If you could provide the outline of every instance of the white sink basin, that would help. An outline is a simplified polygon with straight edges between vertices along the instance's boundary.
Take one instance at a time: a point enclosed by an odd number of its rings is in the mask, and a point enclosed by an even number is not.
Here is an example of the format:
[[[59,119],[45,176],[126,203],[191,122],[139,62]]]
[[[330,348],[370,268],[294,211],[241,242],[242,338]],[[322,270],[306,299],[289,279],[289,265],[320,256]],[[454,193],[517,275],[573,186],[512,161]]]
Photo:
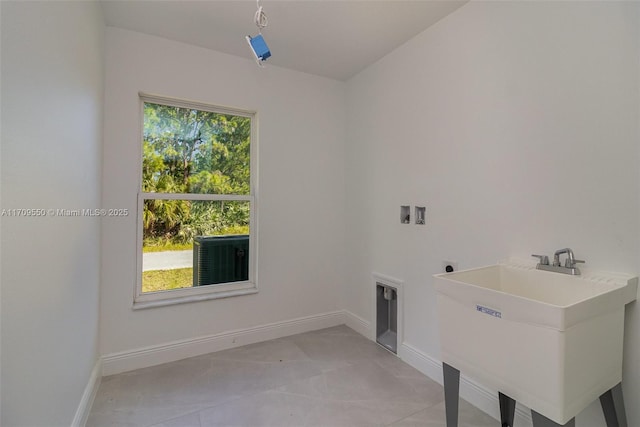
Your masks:
[[[435,287],[437,292],[441,341],[442,361],[481,383],[505,394],[561,425],[565,424],[598,397],[621,381],[624,320],[624,306],[636,299],[638,278],[629,275],[584,271],[580,277],[535,269],[535,263],[524,263],[511,260],[504,263],[465,271],[435,275]]]

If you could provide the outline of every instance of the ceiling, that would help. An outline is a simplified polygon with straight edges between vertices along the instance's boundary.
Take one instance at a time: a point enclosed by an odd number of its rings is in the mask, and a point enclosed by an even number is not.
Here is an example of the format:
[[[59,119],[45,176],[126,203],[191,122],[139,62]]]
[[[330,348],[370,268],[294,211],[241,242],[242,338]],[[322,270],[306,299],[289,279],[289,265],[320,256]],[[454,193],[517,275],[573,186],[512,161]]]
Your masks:
[[[346,80],[464,4],[469,0],[411,0],[260,0],[268,21],[268,26],[262,33],[272,53],[266,63],[339,80]],[[153,0],[101,0],[107,25],[158,36],[246,58],[254,58],[244,37],[258,33],[254,18],[258,2],[251,0]]]

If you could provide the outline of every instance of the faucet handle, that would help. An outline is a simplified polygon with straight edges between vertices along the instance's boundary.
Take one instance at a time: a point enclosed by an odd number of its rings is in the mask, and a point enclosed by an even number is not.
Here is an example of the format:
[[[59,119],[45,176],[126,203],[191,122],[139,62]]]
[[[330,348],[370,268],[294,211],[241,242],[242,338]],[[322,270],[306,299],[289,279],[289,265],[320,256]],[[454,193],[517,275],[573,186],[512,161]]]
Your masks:
[[[578,260],[576,259],[570,260],[568,257],[565,261],[565,267],[568,268],[574,268],[576,263],[585,263],[585,261],[583,260]]]
[[[533,254],[530,256],[539,258],[540,260],[539,264],[544,265],[549,265],[549,260],[548,256],[544,255],[537,255]]]

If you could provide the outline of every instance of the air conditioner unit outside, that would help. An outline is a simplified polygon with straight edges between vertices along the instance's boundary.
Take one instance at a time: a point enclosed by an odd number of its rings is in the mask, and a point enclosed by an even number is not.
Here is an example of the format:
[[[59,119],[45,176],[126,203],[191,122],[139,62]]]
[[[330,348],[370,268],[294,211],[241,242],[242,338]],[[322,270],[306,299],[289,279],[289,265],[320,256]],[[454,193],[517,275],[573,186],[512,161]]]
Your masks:
[[[247,281],[249,277],[249,235],[228,235],[226,236],[195,236],[193,244],[193,286],[197,286],[242,281]]]

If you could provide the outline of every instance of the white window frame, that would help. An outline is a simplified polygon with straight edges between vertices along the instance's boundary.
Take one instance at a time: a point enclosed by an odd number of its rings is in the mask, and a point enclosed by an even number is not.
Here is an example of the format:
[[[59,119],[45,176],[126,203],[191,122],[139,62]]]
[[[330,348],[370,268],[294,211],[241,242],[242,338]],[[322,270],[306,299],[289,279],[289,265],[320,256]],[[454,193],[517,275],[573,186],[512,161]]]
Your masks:
[[[257,167],[257,112],[218,106],[148,94],[140,92],[139,96],[140,110],[138,149],[139,153],[139,168],[137,212],[137,278],[133,298],[133,309],[139,309],[236,296],[258,293],[257,282],[257,178],[258,174]],[[249,234],[249,277],[247,281],[225,283],[153,292],[142,293],[143,226],[142,225],[144,201],[153,199],[176,200],[230,201],[245,201],[250,203]],[[198,110],[222,114],[246,117],[251,120],[250,143],[250,195],[202,194],[192,193],[152,193],[142,192],[143,137],[144,107],[144,102]]]

